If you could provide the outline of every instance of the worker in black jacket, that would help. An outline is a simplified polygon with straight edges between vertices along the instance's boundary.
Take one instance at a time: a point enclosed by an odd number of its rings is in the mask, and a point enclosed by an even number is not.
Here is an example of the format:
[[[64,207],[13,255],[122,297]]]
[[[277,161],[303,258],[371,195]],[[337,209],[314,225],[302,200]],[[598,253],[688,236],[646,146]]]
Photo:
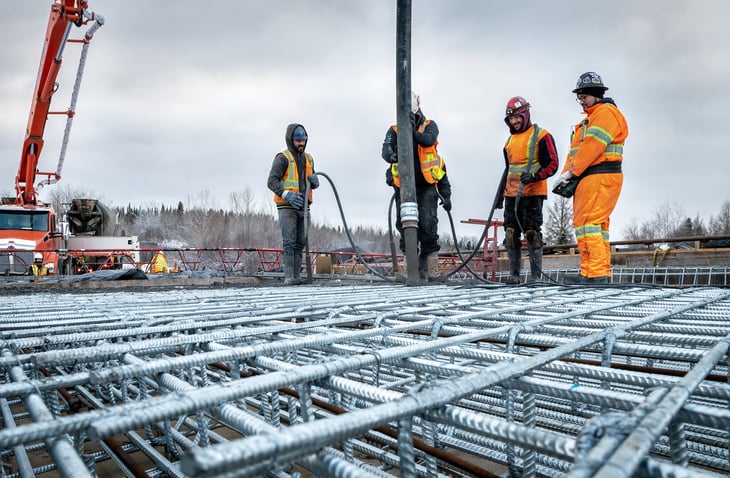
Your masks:
[[[444,161],[437,151],[439,130],[435,122],[426,118],[420,107],[420,97],[413,92],[411,107],[411,117],[414,151],[413,159],[415,179],[416,197],[418,208],[418,225],[417,236],[419,251],[419,272],[423,279],[436,280],[440,275],[438,260],[439,243],[437,206],[441,198],[443,208],[448,212],[451,208],[451,188]],[[400,234],[400,250],[405,253],[405,245],[400,214],[400,177],[398,172],[397,141],[397,126],[393,125],[387,130],[382,149],[382,158],[390,165],[390,174],[386,174],[386,181],[395,188],[397,211],[396,227]],[[404,269],[401,275],[408,276]]]

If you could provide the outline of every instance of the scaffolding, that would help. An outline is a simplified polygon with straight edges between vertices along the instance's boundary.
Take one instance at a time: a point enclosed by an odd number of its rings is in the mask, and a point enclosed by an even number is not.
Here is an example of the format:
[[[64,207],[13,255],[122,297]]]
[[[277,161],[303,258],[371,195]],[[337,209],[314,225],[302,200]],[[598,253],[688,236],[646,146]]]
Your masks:
[[[730,385],[728,381],[730,290],[710,287],[676,288],[644,286],[563,287],[542,284],[530,287],[457,287],[446,285],[411,287],[376,285],[337,286],[129,289],[99,292],[62,290],[0,295],[0,363],[4,372],[0,386],[0,454],[4,477],[54,476],[250,477],[254,476],[411,477],[503,476],[536,477],[727,476],[730,471]]]

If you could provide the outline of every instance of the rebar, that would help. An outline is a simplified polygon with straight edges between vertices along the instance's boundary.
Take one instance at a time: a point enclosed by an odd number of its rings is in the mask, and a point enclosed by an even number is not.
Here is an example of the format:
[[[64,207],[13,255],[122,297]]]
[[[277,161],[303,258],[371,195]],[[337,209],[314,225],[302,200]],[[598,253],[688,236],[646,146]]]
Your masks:
[[[241,287],[96,291],[74,290],[9,293],[0,296],[0,412],[0,458],[8,476],[33,476],[52,469],[89,476],[91,465],[98,477],[134,474],[119,453],[131,455],[148,476],[385,476],[389,470],[403,476],[518,476],[723,476],[730,472],[730,385],[728,381],[730,290],[710,287],[669,288],[628,285],[578,288],[547,285],[528,287],[456,287],[443,284],[417,287],[370,284],[357,286]]]

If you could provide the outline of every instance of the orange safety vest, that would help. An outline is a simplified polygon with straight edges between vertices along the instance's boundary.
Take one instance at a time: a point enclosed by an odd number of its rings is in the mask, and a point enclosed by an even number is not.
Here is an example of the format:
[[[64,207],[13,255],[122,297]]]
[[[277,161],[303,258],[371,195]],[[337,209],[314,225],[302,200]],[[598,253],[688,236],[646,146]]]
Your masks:
[[[295,192],[299,192],[299,183],[298,170],[295,159],[291,151],[287,149],[281,153],[288,161],[287,169],[282,178],[282,185],[285,190]],[[305,153],[306,163],[306,178],[310,177],[313,173],[314,169],[314,161],[312,155]],[[274,202],[277,204],[286,205],[289,203],[279,196],[274,193]],[[312,190],[310,187],[308,198],[310,205],[313,201]]]
[[[433,145],[426,147],[417,144],[418,155],[421,171],[426,181],[431,184],[434,184],[441,180],[445,174],[445,163],[443,158],[437,152],[438,140]],[[398,163],[391,164],[391,171],[393,178],[394,185],[400,188],[400,181],[398,169]],[[427,120],[418,127],[418,132],[422,133],[431,120]],[[392,126],[397,135],[397,125]]]
[[[522,173],[528,172],[535,173],[540,169],[540,163],[537,157],[537,145],[549,132],[533,123],[530,128],[522,132],[510,135],[505,144],[504,148],[507,153],[508,163],[508,173],[504,193],[504,197],[516,197],[521,182],[520,178]],[[547,196],[547,180],[541,180],[523,186],[522,196]]]

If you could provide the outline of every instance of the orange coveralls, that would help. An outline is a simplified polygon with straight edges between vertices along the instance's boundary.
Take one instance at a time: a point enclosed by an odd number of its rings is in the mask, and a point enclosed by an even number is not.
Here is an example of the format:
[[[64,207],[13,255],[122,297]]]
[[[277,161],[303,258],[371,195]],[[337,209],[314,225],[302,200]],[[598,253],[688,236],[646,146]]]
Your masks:
[[[573,222],[577,243],[581,256],[581,275],[590,278],[611,276],[609,233],[610,215],[616,206],[623,182],[623,172],[611,173],[590,174],[580,180],[573,198]],[[587,117],[575,126],[572,137],[570,151],[562,172],[569,170],[576,176],[583,174],[588,167],[607,162],[623,162],[623,146],[628,133],[628,128],[625,118],[612,101],[608,98],[586,110]]]

